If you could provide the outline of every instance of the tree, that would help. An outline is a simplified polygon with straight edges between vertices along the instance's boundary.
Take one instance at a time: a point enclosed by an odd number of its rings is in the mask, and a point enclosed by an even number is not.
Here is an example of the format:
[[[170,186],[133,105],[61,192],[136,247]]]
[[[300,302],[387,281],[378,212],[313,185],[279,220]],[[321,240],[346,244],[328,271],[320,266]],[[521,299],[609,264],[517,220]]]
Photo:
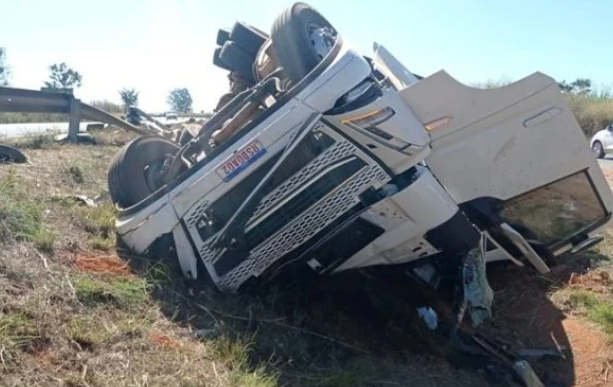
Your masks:
[[[591,93],[591,80],[587,78],[577,78],[572,84],[574,88],[574,92],[578,95],[582,96],[587,95]]]
[[[589,95],[592,92],[591,85],[592,87],[591,80],[587,78],[577,78],[574,82],[569,83],[564,80],[558,83],[558,85],[562,91],[562,92],[569,93],[574,95],[583,96]]]
[[[6,62],[7,53],[6,55],[6,49],[0,47],[0,86],[7,86],[10,76],[10,70]]]
[[[178,88],[171,91],[167,99],[167,103],[170,105],[172,110],[183,113],[190,112],[192,111],[192,104],[193,100],[187,88]]]
[[[82,83],[82,78],[81,74],[67,66],[66,63],[62,63],[49,66],[50,74],[50,81],[45,82],[45,87],[53,90],[64,89],[68,89],[80,87]]]
[[[134,89],[125,89],[125,88],[119,91],[120,97],[126,109],[130,107],[131,106],[137,106],[138,104],[138,100],[139,92]]]

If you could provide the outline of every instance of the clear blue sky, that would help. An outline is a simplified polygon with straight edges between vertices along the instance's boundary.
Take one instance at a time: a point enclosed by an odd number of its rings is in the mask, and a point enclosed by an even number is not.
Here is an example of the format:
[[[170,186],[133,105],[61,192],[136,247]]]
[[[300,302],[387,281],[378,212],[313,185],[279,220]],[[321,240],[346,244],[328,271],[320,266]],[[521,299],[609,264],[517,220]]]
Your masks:
[[[169,90],[176,87],[188,87],[194,98],[194,107],[198,110],[211,108],[227,87],[226,73],[211,64],[217,28],[230,26],[238,19],[269,31],[276,14],[294,1],[280,0],[121,0],[88,1],[66,0],[3,0],[0,9],[0,46],[8,49],[8,61],[13,71],[12,86],[38,89],[49,74],[47,68],[52,63],[65,62],[83,74],[83,86],[76,93],[82,100],[107,99],[119,102],[118,90],[124,87],[134,87],[140,91],[141,106],[150,111],[166,111],[165,99]],[[536,71],[542,71],[560,80],[587,76],[600,85],[613,85],[613,38],[610,28],[613,5],[612,1],[530,0],[374,0],[311,0],[309,3],[325,15],[348,41],[370,54],[373,40],[382,43],[412,71],[425,76],[443,68],[460,81],[470,84],[491,79],[517,79]]]

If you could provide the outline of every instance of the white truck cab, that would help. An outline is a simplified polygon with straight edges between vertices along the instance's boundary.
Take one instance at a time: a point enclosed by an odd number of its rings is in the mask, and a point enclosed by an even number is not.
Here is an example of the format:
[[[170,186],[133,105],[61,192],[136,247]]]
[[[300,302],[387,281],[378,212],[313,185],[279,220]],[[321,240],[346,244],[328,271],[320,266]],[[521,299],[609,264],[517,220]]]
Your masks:
[[[297,270],[323,275],[376,265],[396,265],[400,268],[459,266],[475,257],[477,264],[504,259],[546,273],[555,255],[579,252],[602,240],[598,233],[610,223],[613,196],[584,136],[553,79],[539,72],[499,89],[481,90],[462,85],[443,70],[420,80],[377,43],[373,57],[364,56],[352,48],[320,14],[299,2],[277,19],[270,36],[241,23],[219,37],[214,63],[233,72],[244,86],[204,126],[197,137],[174,142],[156,137],[142,137],[127,145],[114,159],[109,175],[110,192],[121,211],[116,226],[121,239],[136,252],[144,252],[160,237],[171,234],[182,269],[189,278],[207,276],[220,290],[235,291],[251,280],[264,280]]]

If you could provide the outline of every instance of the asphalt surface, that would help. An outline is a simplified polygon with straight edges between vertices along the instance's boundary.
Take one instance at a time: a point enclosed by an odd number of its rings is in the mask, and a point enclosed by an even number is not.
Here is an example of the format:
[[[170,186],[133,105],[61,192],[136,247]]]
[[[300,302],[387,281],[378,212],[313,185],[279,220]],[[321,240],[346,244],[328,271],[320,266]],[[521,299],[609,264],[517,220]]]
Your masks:
[[[613,156],[607,156],[603,159],[598,160],[599,164],[603,170],[607,170],[608,171],[613,172]]]
[[[0,124],[0,137],[16,137],[34,134],[57,133],[64,133],[68,132],[68,122],[54,122],[52,123],[31,123],[9,124]],[[176,120],[167,120],[164,116],[156,119],[163,124],[174,124],[187,122],[188,118],[180,118]],[[84,121],[80,123],[80,131],[85,132],[87,129],[87,125],[95,122]]]
[[[0,124],[0,137],[17,137],[32,134],[42,134],[50,132],[53,133],[63,133],[68,132],[68,122],[55,122],[51,123],[32,123],[10,124]],[[87,125],[93,122],[80,122],[80,131],[86,131]]]

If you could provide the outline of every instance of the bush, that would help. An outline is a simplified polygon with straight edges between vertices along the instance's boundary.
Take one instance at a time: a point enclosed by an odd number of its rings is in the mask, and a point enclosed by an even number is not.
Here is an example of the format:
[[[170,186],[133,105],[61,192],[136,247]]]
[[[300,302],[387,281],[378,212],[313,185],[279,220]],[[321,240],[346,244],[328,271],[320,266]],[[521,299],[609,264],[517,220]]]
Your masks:
[[[581,96],[567,95],[566,97],[571,109],[580,125],[587,137],[590,137],[598,131],[613,123],[613,99],[605,97],[593,96]]]

